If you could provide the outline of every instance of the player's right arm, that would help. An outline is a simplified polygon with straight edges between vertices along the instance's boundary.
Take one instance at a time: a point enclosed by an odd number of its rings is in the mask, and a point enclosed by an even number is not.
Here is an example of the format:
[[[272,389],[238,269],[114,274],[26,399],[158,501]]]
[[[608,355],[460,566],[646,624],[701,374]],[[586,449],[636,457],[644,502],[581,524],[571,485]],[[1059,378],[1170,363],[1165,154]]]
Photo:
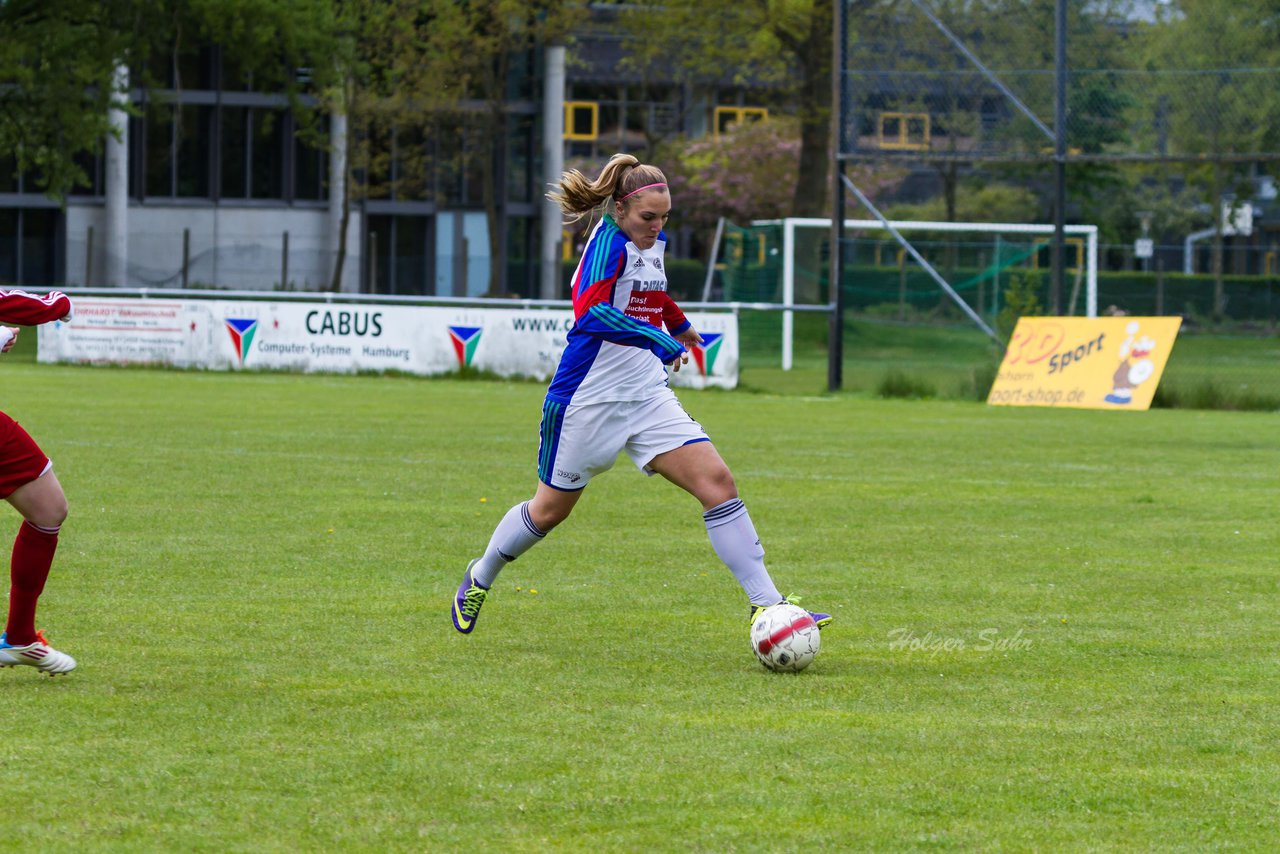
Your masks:
[[[649,350],[664,363],[671,363],[687,352],[685,347],[671,336],[649,323],[628,316],[613,305],[614,294],[627,260],[626,236],[609,222],[594,233],[585,250],[573,283],[573,305],[576,329],[598,339]]]
[[[0,291],[0,324],[13,324],[21,326],[33,326],[59,320],[70,321],[74,312],[70,298],[60,291],[52,291],[42,296],[19,290]]]
[[[21,290],[0,291],[0,353],[8,352],[16,342],[19,329],[9,324],[20,326],[32,326],[59,320],[70,320],[74,312],[70,298],[58,291],[53,291],[43,296],[28,293]]]

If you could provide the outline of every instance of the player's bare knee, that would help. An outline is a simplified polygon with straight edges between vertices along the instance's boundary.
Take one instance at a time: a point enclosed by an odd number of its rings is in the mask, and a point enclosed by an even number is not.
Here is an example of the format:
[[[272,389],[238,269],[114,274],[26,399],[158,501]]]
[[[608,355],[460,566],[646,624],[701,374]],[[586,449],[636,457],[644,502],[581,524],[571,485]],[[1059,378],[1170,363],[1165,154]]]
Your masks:
[[[697,496],[707,509],[717,506],[738,496],[735,480],[727,467],[722,466],[715,470],[711,471],[703,478]]]
[[[32,524],[42,528],[59,528],[68,516],[69,508],[66,498],[60,495],[55,499],[50,499],[31,511],[25,518]]]
[[[541,504],[531,500],[529,504],[529,516],[538,529],[545,533],[550,531],[568,518],[572,511],[574,505]]]

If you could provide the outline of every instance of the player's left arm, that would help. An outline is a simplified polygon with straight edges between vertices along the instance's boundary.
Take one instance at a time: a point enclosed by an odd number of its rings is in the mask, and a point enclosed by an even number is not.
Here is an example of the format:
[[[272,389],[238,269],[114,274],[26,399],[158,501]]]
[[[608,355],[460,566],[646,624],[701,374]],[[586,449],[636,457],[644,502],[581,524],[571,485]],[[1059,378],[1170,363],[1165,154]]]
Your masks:
[[[669,334],[687,348],[702,343],[702,338],[692,325],[678,305],[668,293],[664,292],[662,312],[663,322]]]

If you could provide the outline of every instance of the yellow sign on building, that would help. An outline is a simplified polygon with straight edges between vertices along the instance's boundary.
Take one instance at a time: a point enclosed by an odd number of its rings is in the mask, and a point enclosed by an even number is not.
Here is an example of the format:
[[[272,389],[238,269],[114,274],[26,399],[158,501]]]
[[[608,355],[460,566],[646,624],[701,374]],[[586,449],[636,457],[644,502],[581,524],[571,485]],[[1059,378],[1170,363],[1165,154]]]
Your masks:
[[[1181,324],[1180,317],[1022,317],[1017,324],[988,397],[988,404],[1018,406],[1057,406],[1077,408],[1148,410]]]

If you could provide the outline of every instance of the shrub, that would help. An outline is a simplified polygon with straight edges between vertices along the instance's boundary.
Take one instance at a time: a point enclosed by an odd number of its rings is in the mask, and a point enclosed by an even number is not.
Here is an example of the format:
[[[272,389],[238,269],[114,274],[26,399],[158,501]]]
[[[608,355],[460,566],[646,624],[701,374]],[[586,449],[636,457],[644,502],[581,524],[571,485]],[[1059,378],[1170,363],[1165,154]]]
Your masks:
[[[936,387],[926,380],[911,376],[897,369],[891,369],[881,380],[877,387],[877,393],[880,397],[887,398],[921,399],[935,397],[937,393]]]

